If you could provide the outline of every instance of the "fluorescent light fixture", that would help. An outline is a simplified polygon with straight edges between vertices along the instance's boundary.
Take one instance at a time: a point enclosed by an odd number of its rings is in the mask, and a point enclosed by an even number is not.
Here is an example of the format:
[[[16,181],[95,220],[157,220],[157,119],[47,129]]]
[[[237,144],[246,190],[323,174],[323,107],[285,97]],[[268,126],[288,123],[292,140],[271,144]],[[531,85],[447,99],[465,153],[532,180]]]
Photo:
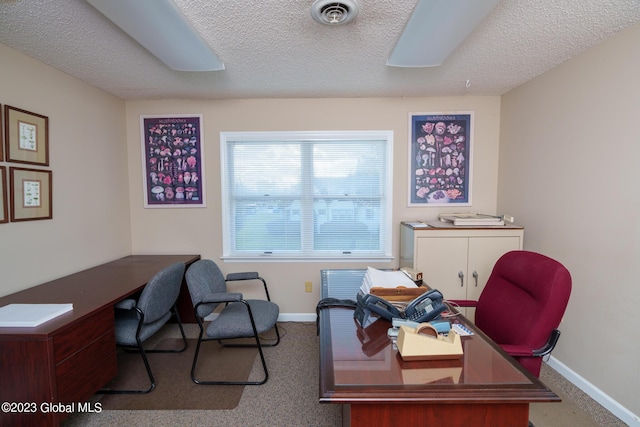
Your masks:
[[[193,28],[185,17],[172,0],[85,0],[89,3],[170,68],[179,71],[207,71],[224,70],[224,65],[208,45]]]
[[[419,0],[416,5],[396,45],[387,61],[387,65],[399,67],[429,67],[441,65],[451,52],[456,49],[483,20],[497,4],[500,0]]]

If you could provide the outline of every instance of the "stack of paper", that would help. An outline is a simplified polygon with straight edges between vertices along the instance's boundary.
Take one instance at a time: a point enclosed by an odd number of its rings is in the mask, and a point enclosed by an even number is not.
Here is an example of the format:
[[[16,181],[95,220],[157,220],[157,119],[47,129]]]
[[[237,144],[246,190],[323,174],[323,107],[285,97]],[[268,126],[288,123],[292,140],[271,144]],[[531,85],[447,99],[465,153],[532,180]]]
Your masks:
[[[384,271],[368,267],[363,279],[363,282],[360,289],[364,294],[369,294],[372,287],[393,288],[400,287],[412,288],[416,288],[418,287],[412,279],[407,276],[407,274],[401,271]]]
[[[69,303],[63,304],[10,304],[0,308],[0,327],[35,327],[67,312],[73,310],[73,304]]]
[[[440,220],[444,222],[449,222],[459,226],[467,225],[484,226],[495,226],[504,225],[503,217],[484,214],[474,213],[453,213],[451,214],[440,214]]]

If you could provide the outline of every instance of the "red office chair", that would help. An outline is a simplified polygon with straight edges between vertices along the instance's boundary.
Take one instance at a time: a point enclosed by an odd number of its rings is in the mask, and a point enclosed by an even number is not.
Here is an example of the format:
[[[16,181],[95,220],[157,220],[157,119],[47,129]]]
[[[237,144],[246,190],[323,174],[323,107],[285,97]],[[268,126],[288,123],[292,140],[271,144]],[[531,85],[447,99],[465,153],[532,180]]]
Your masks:
[[[475,325],[491,338],[535,376],[539,376],[543,357],[551,352],[555,346],[560,335],[558,327],[565,311],[571,292],[571,277],[569,271],[559,262],[540,254],[527,251],[512,251],[503,255],[497,262],[478,301],[456,301],[462,307],[476,307],[475,318]]]

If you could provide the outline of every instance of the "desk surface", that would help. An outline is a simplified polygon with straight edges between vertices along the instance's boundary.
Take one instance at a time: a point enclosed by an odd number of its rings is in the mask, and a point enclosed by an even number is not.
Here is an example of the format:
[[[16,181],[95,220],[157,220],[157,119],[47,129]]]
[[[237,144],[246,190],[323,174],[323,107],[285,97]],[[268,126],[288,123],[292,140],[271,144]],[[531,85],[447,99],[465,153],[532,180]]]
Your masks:
[[[29,328],[0,328],[0,335],[19,335],[42,336],[47,335],[66,325],[97,311],[104,307],[110,306],[142,289],[147,282],[162,268],[176,262],[183,262],[187,265],[201,257],[197,255],[132,255],[82,271],[33,287],[0,298],[0,307],[14,303],[73,303],[73,311],[62,315],[37,327]]]
[[[382,318],[363,328],[353,320],[353,310],[334,308],[322,310],[320,321],[320,401],[333,403],[374,402],[394,402],[405,401],[429,403],[451,403],[456,402],[475,403],[504,401],[517,402],[540,402],[559,401],[558,396],[505,355],[496,345],[481,332],[474,328],[475,335],[462,338],[464,354],[463,359],[451,361],[436,361],[404,362],[387,333],[390,323]]]

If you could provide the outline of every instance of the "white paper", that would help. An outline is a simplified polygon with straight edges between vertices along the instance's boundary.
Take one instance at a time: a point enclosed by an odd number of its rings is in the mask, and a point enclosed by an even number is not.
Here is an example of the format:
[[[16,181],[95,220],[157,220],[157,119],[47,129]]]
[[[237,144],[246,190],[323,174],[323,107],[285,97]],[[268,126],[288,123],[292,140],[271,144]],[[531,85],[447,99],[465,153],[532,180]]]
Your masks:
[[[74,309],[73,304],[69,303],[63,304],[10,304],[0,308],[0,327],[34,327]]]
[[[407,288],[416,288],[418,287],[412,279],[405,273],[401,271],[384,271],[368,267],[367,272],[365,273],[361,287],[361,291],[366,294],[370,293],[371,288],[373,287],[394,288],[399,286],[403,286]]]

